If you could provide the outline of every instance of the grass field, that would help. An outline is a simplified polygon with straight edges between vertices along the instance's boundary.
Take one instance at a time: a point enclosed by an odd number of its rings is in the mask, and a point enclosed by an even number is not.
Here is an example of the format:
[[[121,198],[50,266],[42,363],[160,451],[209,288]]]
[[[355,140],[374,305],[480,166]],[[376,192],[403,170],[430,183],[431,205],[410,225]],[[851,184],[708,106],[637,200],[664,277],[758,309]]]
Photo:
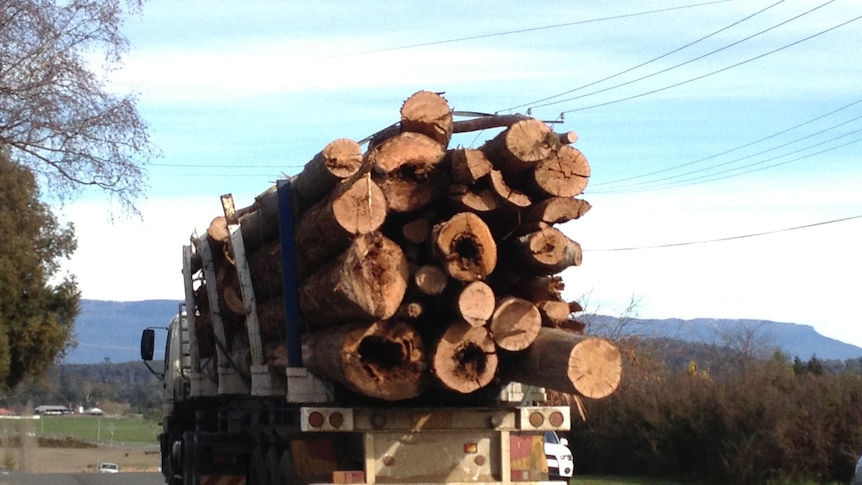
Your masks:
[[[108,442],[131,444],[154,445],[160,430],[160,426],[154,422],[135,417],[73,416],[44,416],[34,423],[35,432],[39,436],[71,437],[89,441]]]

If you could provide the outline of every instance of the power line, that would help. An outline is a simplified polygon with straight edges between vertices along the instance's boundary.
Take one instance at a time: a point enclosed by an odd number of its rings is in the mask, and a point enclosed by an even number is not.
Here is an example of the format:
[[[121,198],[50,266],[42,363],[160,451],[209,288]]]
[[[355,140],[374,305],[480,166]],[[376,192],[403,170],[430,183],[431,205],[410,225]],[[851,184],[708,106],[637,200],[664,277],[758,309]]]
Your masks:
[[[586,249],[583,251],[596,252],[615,252],[665,248],[696,245],[714,243],[756,237],[810,228],[858,219],[862,219],[862,215],[857,215],[838,219],[825,221],[804,225],[756,233],[704,240],[664,244],[651,246],[629,247],[606,249]]]
[[[525,107],[531,106],[538,107],[534,105],[560,97],[612,79],[628,73],[681,51],[746,21],[784,2],[786,0],[779,0],[779,1],[713,32],[668,52],[617,73],[589,83],[580,86],[570,90],[540,99],[508,108],[502,111],[511,111]]]
[[[647,186],[647,188],[676,187],[682,186],[689,182],[710,178],[708,181],[719,180],[740,174],[721,176],[735,172],[805,151],[846,137],[861,132],[862,128],[854,130],[820,142],[805,146],[799,149],[749,164],[685,179],[680,181],[661,184],[659,183],[707,171],[714,170],[762,155],[806,140],[836,129],[857,120],[862,119],[862,115],[856,117],[825,129],[761,151],[725,162],[660,178],[609,188],[605,188],[593,193],[619,193],[627,189]]]
[[[861,15],[791,43],[764,53],[717,70],[663,87],[655,89],[638,94],[614,100],[596,104],[564,111],[560,114],[572,113],[619,103],[661,92],[700,80],[705,78],[740,66],[789,48],[832,31],[856,21],[862,19]]]
[[[862,98],[809,120],[771,134],[756,140],[743,144],[703,158],[671,167],[629,177],[591,184],[591,187],[604,186],[651,176],[664,173],[707,161],[757,144],[784,134],[815,122],[825,118],[862,102]]]
[[[500,32],[476,35],[457,38],[384,48],[320,57],[314,60],[334,59],[401,50],[460,42],[488,38],[505,36],[572,26],[585,24],[640,16],[711,5],[728,2],[733,0],[718,0],[713,1],[639,12],[564,23]]]

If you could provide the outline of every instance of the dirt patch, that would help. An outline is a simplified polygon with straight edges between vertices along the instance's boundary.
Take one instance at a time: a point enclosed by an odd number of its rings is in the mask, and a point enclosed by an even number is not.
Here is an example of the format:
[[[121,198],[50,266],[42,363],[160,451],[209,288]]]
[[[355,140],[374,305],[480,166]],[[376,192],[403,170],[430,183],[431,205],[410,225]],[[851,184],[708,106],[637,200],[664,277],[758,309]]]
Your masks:
[[[160,464],[160,456],[156,448],[128,448],[99,446],[94,448],[61,448],[28,446],[23,454],[20,449],[7,449],[16,460],[16,469],[30,473],[66,473],[95,472],[99,462],[110,462],[118,464],[121,472],[132,472],[157,471]]]

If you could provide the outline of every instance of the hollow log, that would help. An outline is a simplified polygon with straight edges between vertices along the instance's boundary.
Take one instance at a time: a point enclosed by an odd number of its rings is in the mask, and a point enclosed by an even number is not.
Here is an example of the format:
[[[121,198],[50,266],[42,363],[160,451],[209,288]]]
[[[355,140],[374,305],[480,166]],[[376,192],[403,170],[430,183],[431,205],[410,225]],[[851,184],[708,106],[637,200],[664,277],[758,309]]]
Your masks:
[[[291,179],[291,192],[293,196],[294,209],[297,214],[301,214],[323,198],[341,182],[355,175],[360,169],[362,165],[362,150],[360,145],[355,141],[345,138],[339,138],[330,142],[304,166],[303,170]]]
[[[496,307],[496,301],[493,289],[487,283],[480,281],[473,281],[463,286],[453,300],[456,314],[468,324],[475,327],[484,326],[491,317]]]
[[[449,183],[449,172],[445,162],[446,158],[443,146],[434,140],[419,133],[403,132],[386,140],[366,153],[366,163],[371,169],[372,176],[385,195],[389,209],[396,212],[412,212],[428,205],[445,193]]]
[[[474,184],[480,179],[488,174],[493,168],[492,164],[481,150],[477,149],[470,149],[460,148],[447,151],[451,165],[452,178],[454,183],[470,186]]]
[[[463,394],[467,394],[482,388],[489,384],[495,377],[498,365],[498,359],[493,340],[484,326],[475,327],[463,322],[455,322],[448,327],[434,347],[431,363],[432,372],[437,381],[445,388]]]
[[[582,253],[580,245],[566,236],[558,229],[554,227],[549,227],[540,231],[515,238],[513,241],[526,266],[537,273],[547,275],[561,272],[568,267],[581,265]]]
[[[484,278],[493,271],[497,263],[497,245],[487,225],[477,215],[467,212],[456,214],[451,218],[434,226],[432,230],[432,252],[438,263],[449,276],[461,281],[474,281]]]
[[[313,271],[322,263],[343,251],[358,235],[367,234],[380,228],[386,217],[386,202],[382,191],[367,174],[352,179],[340,185],[330,193],[328,197],[312,207],[298,220],[295,236],[297,268],[301,279]]]
[[[540,198],[549,197],[571,197],[581,194],[586,187],[590,174],[590,167],[584,155],[578,149],[565,145],[560,148],[555,157],[551,157],[538,162],[532,171],[532,180],[536,197]]]
[[[357,238],[338,258],[321,268],[301,284],[299,290],[299,305],[310,326],[317,327],[355,321],[369,321],[387,319],[396,312],[406,291],[409,275],[408,263],[400,247],[377,231]]]
[[[493,161],[496,168],[507,174],[514,174],[531,168],[541,161],[553,156],[561,145],[558,136],[542,121],[531,118],[516,122],[480,147],[489,160]]]
[[[420,133],[434,140],[444,147],[448,145],[452,134],[453,122],[451,111],[447,102],[440,94],[427,91],[419,91],[410,96],[403,104],[401,108],[401,131]]]
[[[512,296],[501,298],[498,303],[489,323],[489,327],[494,341],[499,348],[510,351],[520,351],[530,346],[538,334],[542,324],[542,320],[538,310],[531,302]]]
[[[392,401],[408,399],[419,395],[425,383],[423,378],[426,368],[422,338],[411,325],[401,321],[378,321],[373,323],[361,323],[347,324],[307,334],[303,343],[303,361],[310,372],[322,379],[336,382],[353,391],[370,397]]]
[[[532,345],[524,351],[506,355],[505,361],[501,365],[501,373],[505,379],[570,394],[576,394],[585,398],[600,399],[608,396],[616,390],[620,382],[622,371],[622,361],[618,349],[609,341],[595,337],[589,337],[558,329],[542,328]]]

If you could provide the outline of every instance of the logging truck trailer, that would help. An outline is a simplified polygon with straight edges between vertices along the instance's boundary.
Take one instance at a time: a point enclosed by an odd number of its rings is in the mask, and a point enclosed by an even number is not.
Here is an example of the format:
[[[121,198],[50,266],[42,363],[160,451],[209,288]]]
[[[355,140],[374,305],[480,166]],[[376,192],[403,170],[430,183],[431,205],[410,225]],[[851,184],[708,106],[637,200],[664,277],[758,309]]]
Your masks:
[[[290,180],[279,180],[276,186],[284,304],[283,347],[286,351],[286,366],[273,365],[266,357],[254,291],[243,244],[242,231],[229,196],[221,197],[245,309],[244,333],[231,335],[217,305],[212,305],[207,316],[194,300],[196,292],[207,291],[210,301],[219,301],[214,257],[207,244],[183,247],[183,274],[186,298],[167,328],[163,371],[156,372],[163,379],[163,429],[159,437],[162,473],[169,485],[239,484],[258,485],[287,484],[416,484],[421,483],[550,485],[564,482],[550,480],[542,442],[544,431],[560,432],[570,430],[570,407],[542,405],[546,395],[542,388],[513,383],[488,390],[479,399],[443,402],[431,399],[388,402],[353,394],[328,381],[317,378],[303,365],[300,316],[297,305]],[[156,327],[144,330],[141,341],[141,357],[152,371]],[[214,342],[203,342],[198,327],[205,321]],[[202,351],[208,344],[215,352]]]

